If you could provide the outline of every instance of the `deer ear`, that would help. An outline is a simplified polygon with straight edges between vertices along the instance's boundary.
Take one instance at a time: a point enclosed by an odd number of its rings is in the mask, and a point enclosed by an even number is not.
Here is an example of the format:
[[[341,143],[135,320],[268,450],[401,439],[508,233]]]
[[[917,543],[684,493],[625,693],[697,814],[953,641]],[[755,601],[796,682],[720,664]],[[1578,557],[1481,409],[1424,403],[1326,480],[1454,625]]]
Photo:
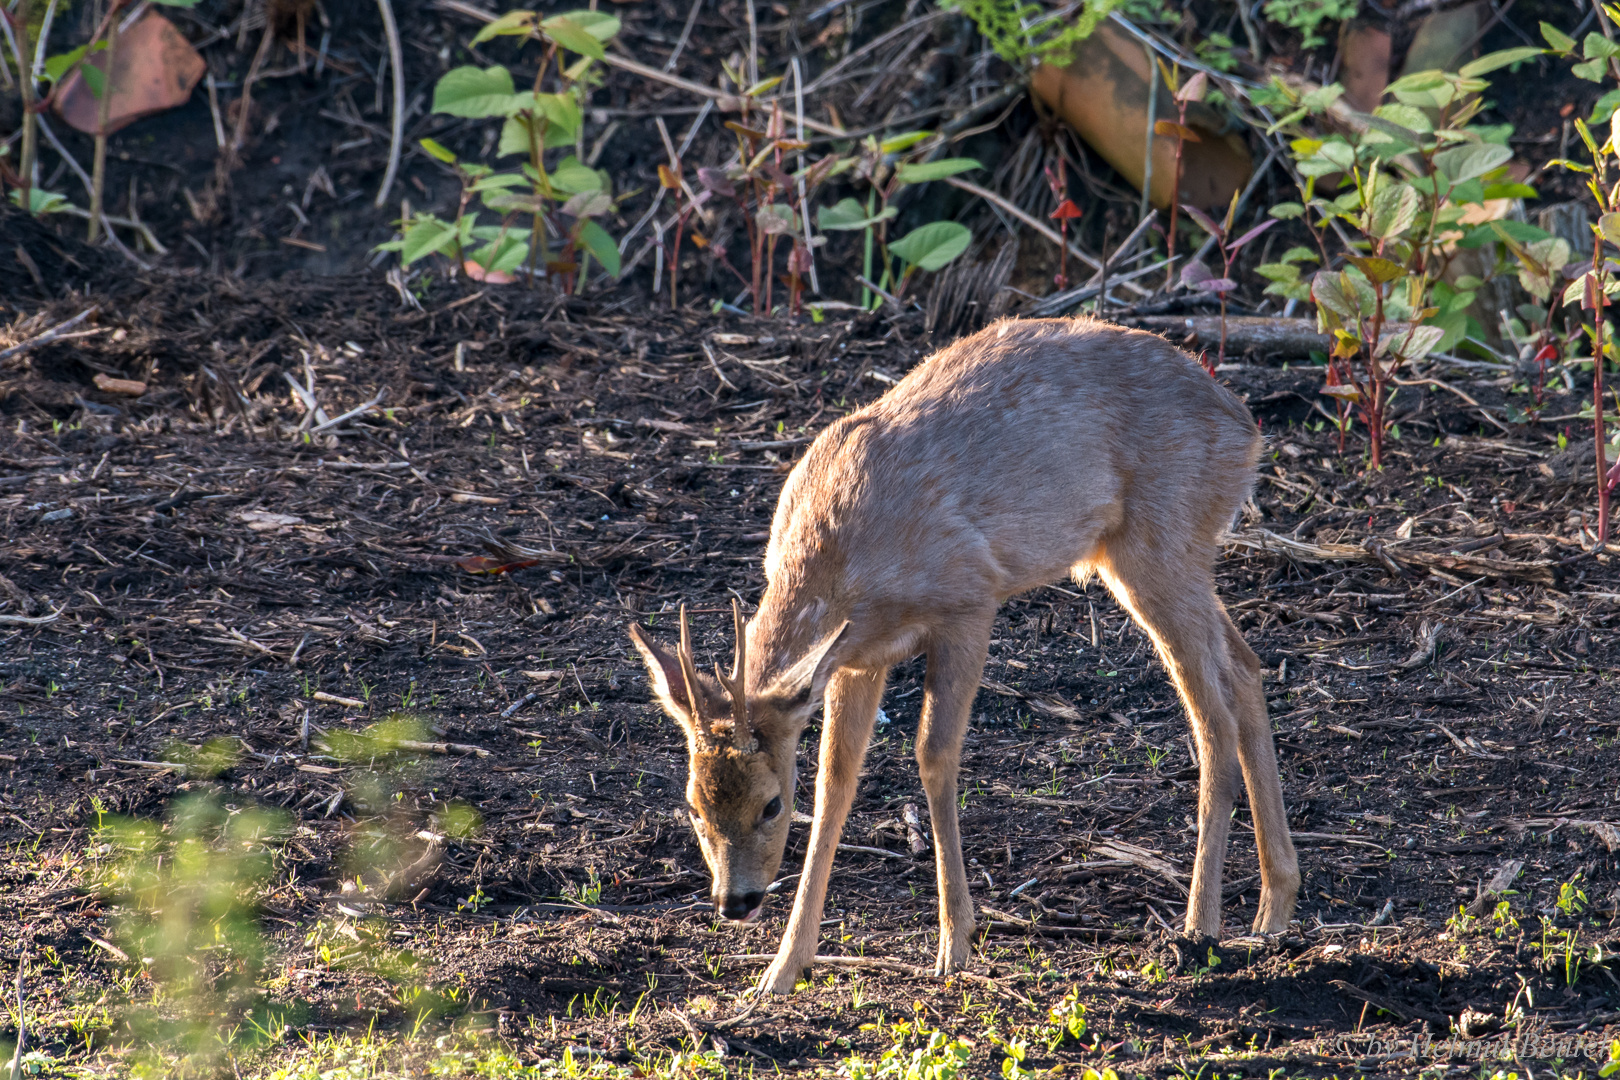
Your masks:
[[[783,708],[796,710],[801,708],[812,710],[821,700],[828,680],[834,668],[833,655],[836,646],[847,630],[850,623],[846,620],[832,632],[813,645],[802,657],[774,678],[764,690],[764,695],[773,699]]]
[[[689,734],[695,730],[695,719],[690,714],[690,701],[701,695],[699,688],[693,687],[690,694],[677,653],[661,648],[647,637],[638,625],[631,623],[628,634],[647,667],[653,693],[668,714]]]

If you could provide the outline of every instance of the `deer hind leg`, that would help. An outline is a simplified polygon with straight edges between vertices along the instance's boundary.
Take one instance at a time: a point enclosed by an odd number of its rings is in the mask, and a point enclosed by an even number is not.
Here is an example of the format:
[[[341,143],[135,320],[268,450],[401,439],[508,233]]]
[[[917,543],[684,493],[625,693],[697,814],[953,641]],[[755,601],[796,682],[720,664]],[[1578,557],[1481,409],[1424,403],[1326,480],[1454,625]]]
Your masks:
[[[958,817],[957,783],[962,744],[987,655],[990,630],[995,614],[993,610],[960,620],[951,638],[933,641],[928,651],[923,710],[917,738],[916,755],[928,802],[933,833],[940,908],[940,937],[935,973],[943,976],[966,966],[974,928],[973,906],[963,863]]]
[[[1139,544],[1104,552],[1096,568],[1110,589],[1153,640],[1188,712],[1200,765],[1197,848],[1184,927],[1191,937],[1221,937],[1221,877],[1239,764],[1241,735],[1258,727],[1269,737],[1257,671],[1248,670],[1231,654],[1230,623],[1214,593],[1210,558],[1197,559],[1189,553],[1149,550]],[[1280,808],[1280,787],[1273,764],[1271,775]],[[1259,716],[1239,719],[1258,704]]]
[[[1262,879],[1260,903],[1252,929],[1264,933],[1279,933],[1287,929],[1293,913],[1301,879],[1297,859],[1288,828],[1272,734],[1266,711],[1264,692],[1260,677],[1261,663],[1222,608],[1221,612],[1233,674],[1231,685],[1237,709],[1239,755],[1255,831]]]
[[[816,798],[808,851],[787,928],[776,956],[760,980],[760,988],[767,993],[788,994],[814,960],[830,873],[839,839],[856,792],[861,764],[871,736],[887,673],[841,669],[830,678],[824,695],[825,713],[816,786]]]

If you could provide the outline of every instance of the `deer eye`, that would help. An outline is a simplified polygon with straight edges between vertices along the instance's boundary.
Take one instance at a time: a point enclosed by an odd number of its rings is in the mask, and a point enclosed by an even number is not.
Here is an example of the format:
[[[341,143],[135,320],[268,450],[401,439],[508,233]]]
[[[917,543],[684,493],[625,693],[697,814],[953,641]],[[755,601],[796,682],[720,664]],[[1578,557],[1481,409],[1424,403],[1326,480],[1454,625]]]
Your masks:
[[[773,797],[766,805],[763,810],[762,820],[767,821],[775,819],[782,812],[782,803],[780,797]]]

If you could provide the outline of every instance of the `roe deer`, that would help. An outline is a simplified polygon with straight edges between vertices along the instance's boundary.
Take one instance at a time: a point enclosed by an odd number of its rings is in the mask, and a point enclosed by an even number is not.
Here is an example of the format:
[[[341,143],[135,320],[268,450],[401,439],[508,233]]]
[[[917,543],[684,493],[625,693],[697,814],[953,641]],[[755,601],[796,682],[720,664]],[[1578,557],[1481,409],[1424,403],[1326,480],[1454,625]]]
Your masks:
[[[974,915],[960,847],[956,798],[959,757],[998,606],[1013,595],[1060,579],[1096,573],[1154,642],[1189,714],[1201,765],[1197,847],[1185,924],[1188,935],[1219,938],[1222,865],[1239,766],[1248,790],[1263,880],[1254,929],[1273,933],[1287,929],[1301,880],[1287,822],[1257,659],[1214,594],[1213,565],[1219,540],[1250,493],[1262,440],[1246,407],[1174,346],[1151,334],[1078,319],[1001,321],[934,354],[876,402],[828,426],[790,473],[780,496],[764,561],[768,587],[747,627],[734,603],[736,654],[730,677],[696,671],[683,607],[680,648],[672,655],[631,626],[657,699],[687,734],[690,762],[687,802],[721,916],[745,922],[756,918],[784,854],[795,790],[797,741],[817,705],[826,705],[808,853],[786,932],[760,989],[786,994],[813,961],[831,866],[891,665],[922,653],[928,664],[916,754],[932,820],[941,921],[936,973],[957,971],[968,958]]]

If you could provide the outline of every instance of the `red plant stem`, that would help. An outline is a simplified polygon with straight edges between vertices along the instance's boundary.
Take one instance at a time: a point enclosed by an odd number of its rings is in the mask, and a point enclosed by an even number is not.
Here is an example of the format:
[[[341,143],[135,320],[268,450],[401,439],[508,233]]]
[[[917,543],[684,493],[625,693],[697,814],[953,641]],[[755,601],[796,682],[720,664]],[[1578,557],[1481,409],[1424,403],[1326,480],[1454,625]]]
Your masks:
[[[1175,271],[1173,264],[1176,246],[1176,231],[1183,171],[1183,155],[1184,139],[1178,130],[1176,141],[1174,177],[1170,203],[1170,218],[1166,235],[1167,247],[1167,262],[1165,289],[1169,289],[1174,281]],[[1178,112],[1178,123],[1185,128],[1187,102],[1180,102]],[[1223,341],[1224,339],[1224,314],[1223,316]]]
[[[1376,355],[1376,348],[1381,335],[1384,318],[1384,283],[1379,282],[1374,285],[1376,301],[1373,329],[1368,347],[1367,371],[1368,379],[1367,406],[1364,413],[1368,427],[1369,441],[1370,467],[1374,470],[1381,470],[1381,457],[1384,414],[1384,394],[1391,369],[1387,370],[1380,364]]]
[[[674,242],[670,250],[669,259],[671,310],[677,310],[677,275],[679,251],[684,224],[688,211],[680,210],[677,214]],[[682,193],[677,189],[677,200]]]
[[[1060,288],[1066,288],[1068,283],[1067,270],[1067,257],[1068,253],[1067,234],[1067,218],[1062,218],[1060,222],[1060,229],[1063,242],[1060,258],[1060,276],[1063,282]]]

